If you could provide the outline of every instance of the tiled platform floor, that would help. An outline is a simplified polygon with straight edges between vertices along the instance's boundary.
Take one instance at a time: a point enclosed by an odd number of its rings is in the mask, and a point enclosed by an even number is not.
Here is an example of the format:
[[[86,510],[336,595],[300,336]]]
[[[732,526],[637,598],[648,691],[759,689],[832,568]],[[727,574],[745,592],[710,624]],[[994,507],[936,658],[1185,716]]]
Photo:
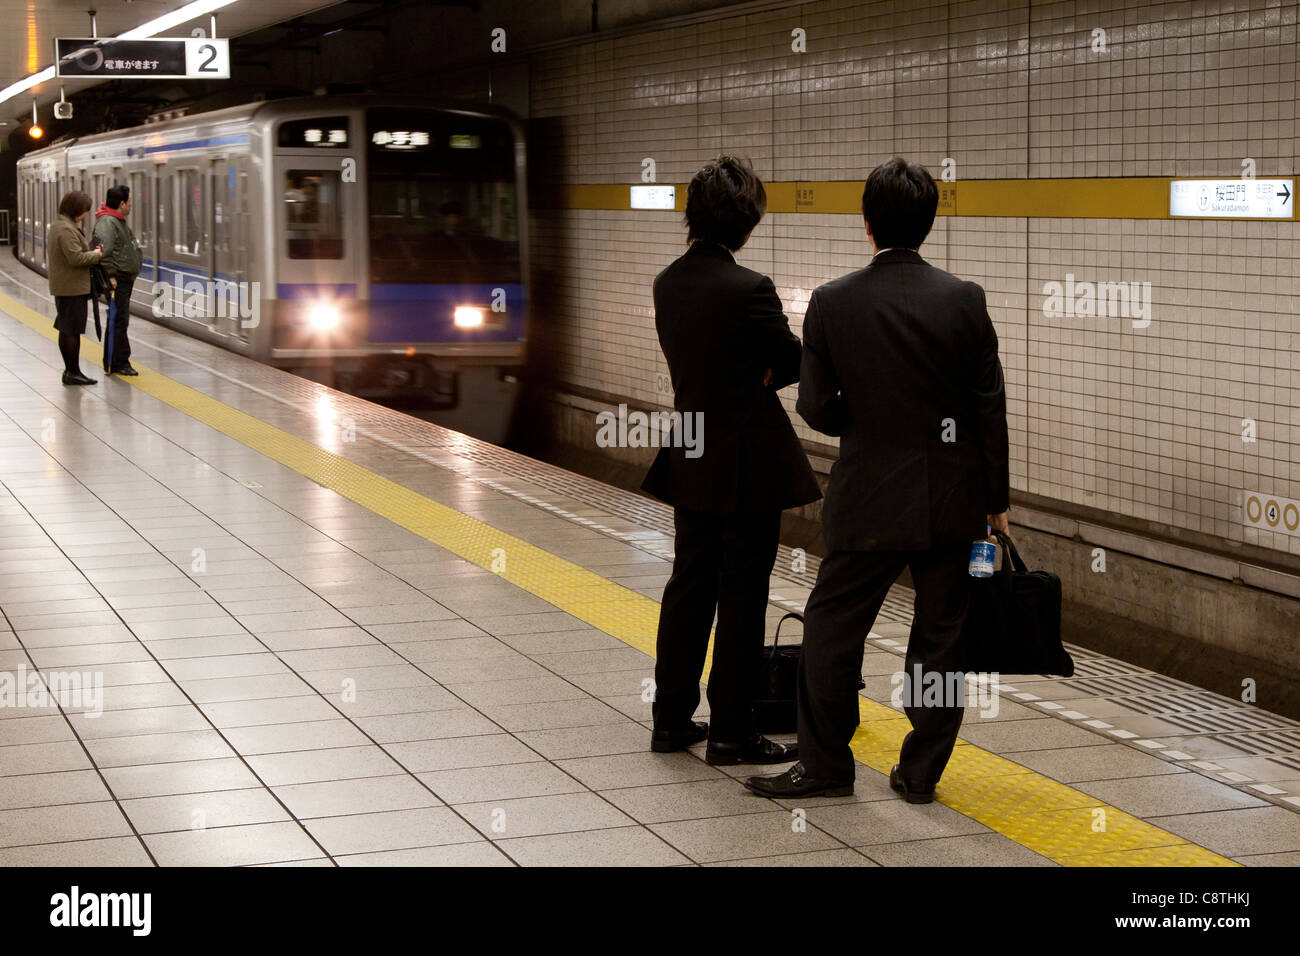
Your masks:
[[[117,380],[76,391],[59,385],[54,345],[7,316],[0,317],[0,673],[39,668],[103,674],[103,715],[29,707],[0,709],[0,865],[753,864],[828,865],[1052,864],[1039,855],[949,807],[904,805],[877,772],[860,766],[857,794],[849,800],[805,800],[806,827],[792,826],[792,808],[748,794],[734,778],[754,769],[715,770],[696,753],[649,754],[650,704],[641,697],[654,663],[644,654]],[[963,737],[1243,863],[1293,865],[1300,860],[1300,817],[1293,810],[1023,703],[1005,699],[995,720],[969,716]],[[237,383],[246,377],[274,383],[280,374],[137,320],[133,337],[138,361],[496,526],[656,599],[667,576],[668,562],[646,550],[364,438],[343,450],[337,438],[338,399],[321,388],[318,407],[299,410]],[[886,701],[899,656],[880,643],[863,658],[869,696]],[[0,289],[43,309],[41,301],[0,279]],[[882,623],[879,636],[902,642],[906,627]],[[447,443],[429,426],[429,448]]]

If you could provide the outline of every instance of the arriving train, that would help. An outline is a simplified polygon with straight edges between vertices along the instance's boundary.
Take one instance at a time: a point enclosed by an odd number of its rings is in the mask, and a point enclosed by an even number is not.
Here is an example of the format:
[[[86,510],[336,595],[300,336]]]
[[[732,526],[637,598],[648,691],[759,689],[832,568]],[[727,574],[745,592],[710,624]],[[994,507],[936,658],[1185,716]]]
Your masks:
[[[527,230],[524,137],[520,123],[505,111],[356,96],[295,98],[260,102],[62,142],[27,154],[18,163],[17,256],[36,271],[46,271],[45,236],[63,192],[81,188],[99,205],[109,185],[124,184],[131,188],[130,222],[143,247],[143,267],[134,291],[132,311],[209,342],[360,395],[418,395],[432,404],[434,421],[495,441],[503,440],[525,358],[527,322]]]

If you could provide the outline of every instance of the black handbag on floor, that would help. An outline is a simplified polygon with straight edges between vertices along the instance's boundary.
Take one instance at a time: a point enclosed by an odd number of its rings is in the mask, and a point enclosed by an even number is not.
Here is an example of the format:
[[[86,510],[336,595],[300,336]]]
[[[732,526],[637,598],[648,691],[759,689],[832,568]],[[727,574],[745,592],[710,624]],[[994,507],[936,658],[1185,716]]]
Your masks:
[[[1047,571],[1029,571],[1009,536],[1000,532],[994,532],[1005,556],[1001,568],[988,578],[973,578],[970,583],[972,595],[963,635],[963,662],[967,672],[996,672],[1002,674],[1038,674],[1068,677],[1074,674],[1074,662],[1062,644],[1060,634],[1062,595],[1059,577]]]
[[[797,731],[797,677],[802,645],[779,646],[780,627],[788,618],[803,622],[803,616],[796,612],[788,612],[779,620],[773,644],[769,647],[765,645],[762,651],[762,686],[753,706],[755,730],[761,733],[793,733]],[[865,682],[859,681],[859,689],[865,688]]]

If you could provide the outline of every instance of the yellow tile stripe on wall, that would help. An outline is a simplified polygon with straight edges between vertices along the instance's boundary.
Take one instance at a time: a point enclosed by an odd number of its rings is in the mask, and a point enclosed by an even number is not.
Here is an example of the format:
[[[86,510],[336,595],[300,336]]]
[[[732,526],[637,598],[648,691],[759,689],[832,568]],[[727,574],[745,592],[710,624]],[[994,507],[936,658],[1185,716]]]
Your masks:
[[[490,570],[494,559],[504,554],[507,565],[499,577],[653,657],[659,606],[656,602],[532,544],[413,491],[367,469],[141,365],[139,376],[124,382],[300,474],[474,564]],[[936,795],[942,803],[1039,854],[1064,865],[1173,866],[1236,866],[1232,861],[988,751],[960,741]],[[858,761],[887,774],[908,728],[907,719],[885,705],[859,697],[861,724],[851,744]],[[50,320],[0,292],[0,308],[48,339],[55,340]],[[102,348],[83,337],[82,355],[101,364]]]
[[[938,183],[940,191],[939,215],[982,217],[1048,218],[1159,219],[1182,218],[1169,216],[1170,178],[1079,178],[1071,179],[1013,180],[970,180]],[[768,213],[861,214],[862,180],[819,182],[767,182]],[[630,202],[629,185],[579,185],[568,187],[564,194],[567,208],[590,210],[629,210]],[[685,210],[686,184],[663,184],[675,186],[676,211]],[[1245,221],[1294,221],[1294,206],[1290,202],[1291,217]]]

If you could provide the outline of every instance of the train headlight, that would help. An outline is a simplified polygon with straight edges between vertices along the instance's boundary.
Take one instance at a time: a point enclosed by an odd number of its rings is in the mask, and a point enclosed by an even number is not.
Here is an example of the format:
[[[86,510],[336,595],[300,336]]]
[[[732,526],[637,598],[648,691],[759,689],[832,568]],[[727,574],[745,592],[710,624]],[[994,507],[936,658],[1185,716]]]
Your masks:
[[[455,308],[453,318],[455,326],[463,328],[479,328],[484,325],[485,317],[485,312],[482,308],[462,305]]]
[[[326,330],[338,327],[340,320],[340,315],[338,309],[330,305],[321,303],[313,306],[310,310],[308,316],[310,325],[317,330]]]

